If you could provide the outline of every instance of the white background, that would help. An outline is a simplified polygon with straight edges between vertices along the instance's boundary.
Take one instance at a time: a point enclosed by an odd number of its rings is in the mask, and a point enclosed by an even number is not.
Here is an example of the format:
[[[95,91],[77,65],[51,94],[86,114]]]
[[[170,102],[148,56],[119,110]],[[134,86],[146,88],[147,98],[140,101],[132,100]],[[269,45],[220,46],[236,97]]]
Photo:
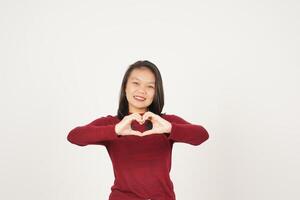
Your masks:
[[[113,171],[110,159],[104,147],[94,145],[79,147],[68,142],[66,136],[73,127],[86,124],[101,116],[116,114],[121,80],[128,65],[138,60],[150,60],[158,66],[162,74],[165,92],[165,103],[164,112],[178,115],[192,123],[203,125],[210,134],[209,140],[198,146],[178,143],[174,145],[171,175],[177,200],[285,200],[300,199],[299,119],[300,109],[300,68],[300,4],[298,0],[200,1],[145,1],[141,0],[103,1],[54,0],[50,1],[0,0],[0,40],[1,142],[0,199],[18,200],[22,199],[41,200],[107,200],[113,181]]]

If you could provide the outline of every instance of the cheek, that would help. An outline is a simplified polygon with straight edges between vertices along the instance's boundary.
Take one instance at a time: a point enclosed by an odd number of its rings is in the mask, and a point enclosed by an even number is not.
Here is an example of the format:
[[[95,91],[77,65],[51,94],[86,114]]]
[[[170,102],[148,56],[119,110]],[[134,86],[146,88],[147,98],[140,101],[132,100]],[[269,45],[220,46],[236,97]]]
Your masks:
[[[126,88],[125,90],[125,94],[128,100],[129,97],[130,98],[132,91],[131,93],[130,88]]]
[[[149,92],[149,96],[152,100],[154,97],[155,92],[153,91],[151,91]]]
[[[132,87],[128,86],[127,86],[125,90],[127,94],[128,93],[132,93],[133,89]]]

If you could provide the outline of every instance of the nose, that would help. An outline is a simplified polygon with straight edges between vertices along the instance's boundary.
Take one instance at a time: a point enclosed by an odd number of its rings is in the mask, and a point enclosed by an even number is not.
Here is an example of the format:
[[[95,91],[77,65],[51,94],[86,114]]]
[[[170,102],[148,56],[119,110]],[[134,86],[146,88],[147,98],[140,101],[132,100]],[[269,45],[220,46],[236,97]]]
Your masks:
[[[144,93],[142,94],[146,94],[146,90],[145,87],[141,86],[138,88],[138,91]]]
[[[145,90],[139,90],[141,89],[138,90],[139,94],[146,94]]]

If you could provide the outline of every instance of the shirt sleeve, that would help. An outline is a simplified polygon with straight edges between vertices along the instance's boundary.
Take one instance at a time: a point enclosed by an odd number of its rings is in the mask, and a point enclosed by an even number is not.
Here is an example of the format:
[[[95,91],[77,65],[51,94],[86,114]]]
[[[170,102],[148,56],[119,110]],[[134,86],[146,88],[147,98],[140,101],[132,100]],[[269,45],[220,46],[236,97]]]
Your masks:
[[[193,145],[199,145],[205,141],[209,138],[209,135],[207,131],[203,126],[195,124],[192,124],[181,118],[175,115],[171,115],[171,117],[169,121],[172,125],[171,131],[169,135],[168,134],[168,139],[174,142],[178,142],[187,143]]]
[[[102,117],[97,119],[86,125],[73,128],[68,134],[67,139],[69,142],[80,146],[84,146],[92,144],[107,145],[109,141],[119,138],[115,131],[115,124],[112,124],[110,118],[109,120],[109,116],[105,116],[107,117]]]

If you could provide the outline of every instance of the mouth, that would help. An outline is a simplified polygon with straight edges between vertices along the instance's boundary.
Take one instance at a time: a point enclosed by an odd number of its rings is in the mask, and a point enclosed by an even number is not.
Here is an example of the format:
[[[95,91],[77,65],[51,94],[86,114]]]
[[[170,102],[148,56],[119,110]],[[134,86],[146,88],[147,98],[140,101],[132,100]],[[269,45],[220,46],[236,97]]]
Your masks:
[[[140,101],[144,101],[146,98],[139,96],[133,96],[135,100]]]

